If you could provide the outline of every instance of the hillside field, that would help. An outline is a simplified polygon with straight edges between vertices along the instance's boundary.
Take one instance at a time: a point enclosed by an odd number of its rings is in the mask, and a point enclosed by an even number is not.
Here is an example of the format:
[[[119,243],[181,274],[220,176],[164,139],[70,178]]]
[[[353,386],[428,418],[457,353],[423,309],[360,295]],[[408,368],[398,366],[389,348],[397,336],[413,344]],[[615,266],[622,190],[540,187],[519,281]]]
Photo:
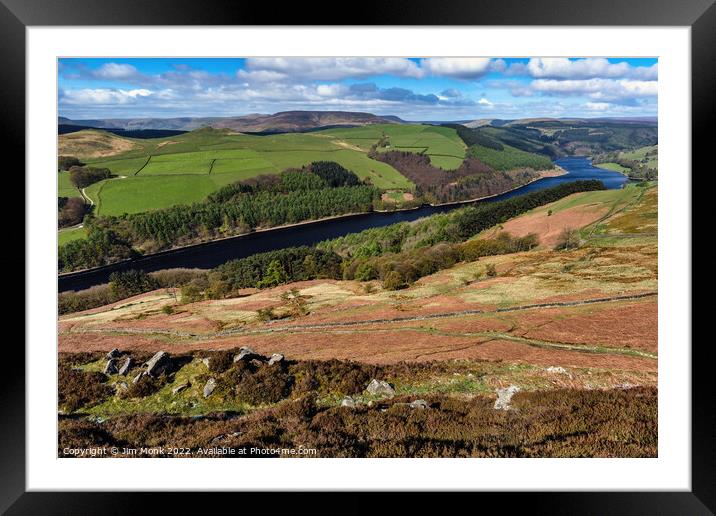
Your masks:
[[[192,449],[217,443],[230,447],[274,444],[316,446],[319,456],[624,457],[654,457],[657,452],[658,317],[657,222],[657,187],[630,185],[623,189],[577,193],[526,213],[475,236],[480,239],[500,231],[536,234],[540,245],[530,251],[479,258],[427,276],[402,291],[385,290],[379,282],[317,279],[262,289],[247,288],[238,297],[182,303],[169,289],[156,290],[104,306],[59,317],[60,385],[60,448],[103,435],[104,442],[165,443],[165,425],[174,424],[170,439]],[[173,371],[134,387],[133,379],[144,361],[160,350],[170,353]],[[106,352],[116,347],[135,364],[126,374],[104,374]],[[578,230],[579,247],[557,251],[551,238],[556,227]],[[394,395],[374,394],[365,388],[373,378],[388,382]],[[237,364],[234,358],[242,345],[267,358]],[[284,361],[270,366],[266,361],[273,352],[285,355]],[[506,391],[510,392],[506,408],[499,403]]]
[[[227,184],[264,174],[275,174],[287,168],[300,167],[314,161],[334,161],[353,171],[362,179],[369,179],[376,186],[384,190],[413,191],[414,185],[389,165],[369,158],[367,153],[371,145],[379,140],[385,132],[396,147],[414,152],[426,152],[434,163],[445,168],[457,168],[465,157],[464,146],[453,129],[418,125],[386,124],[306,133],[279,134],[263,136],[240,134],[227,129],[201,129],[181,135],[156,139],[130,139],[95,130],[87,130],[60,136],[60,153],[79,156],[89,166],[109,169],[116,177],[96,183],[87,188],[87,194],[96,204],[95,213],[99,215],[118,215],[158,209],[201,201],[210,193]],[[59,174],[59,196],[76,195],[69,180],[67,172]]]
[[[185,352],[195,349],[225,349],[246,344],[263,353],[281,352],[299,359],[338,359],[380,363],[434,360],[500,360],[549,366],[618,368],[627,371],[656,374],[656,332],[657,282],[656,189],[632,186],[626,189],[576,194],[506,222],[500,230],[536,233],[542,245],[533,251],[481,258],[423,278],[405,290],[388,291],[375,282],[312,280],[259,291],[248,291],[244,297],[177,305],[171,293],[154,291],[105,307],[60,317],[60,351],[106,351],[116,346],[152,352],[162,348]],[[558,226],[579,229],[582,243],[578,249],[555,251],[547,243],[552,230],[547,219],[565,214]],[[306,315],[291,316],[291,305],[285,294],[294,288],[306,302]],[[258,312],[268,307],[278,314],[287,311],[289,319],[265,323]],[[494,277],[484,275],[488,264],[497,269]],[[542,303],[558,303],[550,308],[535,308]],[[170,315],[164,312],[167,305],[175,307]]]

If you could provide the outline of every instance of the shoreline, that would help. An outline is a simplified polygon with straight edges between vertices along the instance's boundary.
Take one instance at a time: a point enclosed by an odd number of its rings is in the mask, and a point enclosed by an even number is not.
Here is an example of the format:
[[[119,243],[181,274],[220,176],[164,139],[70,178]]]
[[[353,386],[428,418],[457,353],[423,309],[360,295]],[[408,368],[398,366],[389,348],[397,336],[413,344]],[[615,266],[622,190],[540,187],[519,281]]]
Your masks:
[[[135,258],[131,258],[96,267],[58,273],[58,278],[64,278],[97,271],[120,264],[168,254],[179,250],[203,246],[218,242],[246,237],[251,235],[309,225],[346,218],[369,215],[373,213],[385,214],[414,211],[426,207],[431,207],[435,208],[473,203],[478,201],[500,196],[528,185],[545,178],[562,176],[569,172],[555,164],[555,168],[543,172],[559,172],[552,174],[543,174],[538,177],[520,185],[502,192],[466,200],[433,204],[428,202],[415,207],[390,210],[374,210],[362,212],[356,212],[331,216],[313,220],[304,221],[265,228],[258,228],[247,233],[221,237],[206,241],[172,247],[153,253],[145,254]]]

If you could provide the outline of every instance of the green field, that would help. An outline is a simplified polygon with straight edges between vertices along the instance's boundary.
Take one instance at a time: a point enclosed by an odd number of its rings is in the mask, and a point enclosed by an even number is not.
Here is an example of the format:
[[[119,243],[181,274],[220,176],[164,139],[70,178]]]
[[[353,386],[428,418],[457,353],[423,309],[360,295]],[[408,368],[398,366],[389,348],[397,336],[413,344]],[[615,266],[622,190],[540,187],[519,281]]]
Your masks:
[[[647,157],[647,153],[654,151],[658,151],[658,145],[642,147],[626,152],[621,152],[620,155],[623,159],[637,161],[644,163],[649,168],[658,170],[658,153]]]
[[[87,237],[86,229],[82,227],[83,228],[73,228],[63,229],[58,232],[58,245],[63,245],[71,241]]]
[[[627,167],[625,167],[617,163],[608,162],[606,163],[600,163],[595,165],[596,167],[621,173],[626,174],[631,170]]]
[[[87,196],[96,203],[95,213],[101,215],[120,215],[126,213],[134,213],[201,201],[210,193],[225,185],[261,175],[278,173],[287,168],[300,167],[315,161],[334,161],[354,172],[362,179],[368,178],[376,186],[383,189],[413,190],[414,185],[389,165],[369,158],[366,150],[370,145],[363,147],[352,144],[336,136],[319,133],[302,133],[261,136],[239,134],[224,130],[202,129],[182,135],[157,139],[133,140],[139,147],[111,158],[85,160],[90,166],[109,168],[116,177],[92,185],[86,189]],[[442,152],[465,152],[446,135],[447,131],[426,126],[396,126],[407,136],[401,140],[404,144],[420,141]],[[68,174],[64,172],[59,175],[60,195],[76,195],[77,191],[69,182]],[[357,131],[360,135],[373,134],[380,138],[382,132],[374,130],[364,132],[361,127],[347,131]],[[446,156],[441,158],[446,162],[462,158]],[[431,129],[421,138],[416,137],[426,129]]]
[[[69,177],[69,172],[64,171],[58,173],[58,197],[80,197],[81,195],[80,191],[71,184]]]
[[[424,153],[430,157],[432,164],[446,170],[457,169],[465,158],[465,146],[453,128],[424,125],[379,124],[357,128],[333,129],[322,131],[316,134],[327,135],[344,141],[349,144],[367,151],[372,145],[380,140],[384,134],[388,137],[389,146],[378,150],[397,150]]]

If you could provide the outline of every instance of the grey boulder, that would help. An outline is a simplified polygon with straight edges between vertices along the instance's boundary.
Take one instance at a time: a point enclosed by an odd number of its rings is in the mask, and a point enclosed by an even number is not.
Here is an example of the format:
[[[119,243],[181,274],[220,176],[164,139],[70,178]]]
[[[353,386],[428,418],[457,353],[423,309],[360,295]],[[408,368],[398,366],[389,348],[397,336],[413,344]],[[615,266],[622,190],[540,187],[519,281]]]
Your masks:
[[[152,358],[146,362],[146,373],[150,375],[156,375],[160,374],[167,369],[170,365],[170,358],[168,353],[164,351],[158,351]]]
[[[269,367],[270,366],[284,361],[284,355],[279,353],[276,353],[272,354],[268,362]]]
[[[118,372],[117,363],[118,362],[116,358],[112,358],[107,361],[107,362],[104,368],[103,373],[109,375],[115,374]]]
[[[416,400],[412,401],[414,402],[409,403],[409,407],[413,409],[425,409],[429,408],[429,404],[424,400],[420,399]]]
[[[121,353],[116,347],[109,352],[107,353],[106,358],[109,359],[117,358],[122,355],[121,354]]]
[[[236,362],[244,360],[245,361],[255,360],[255,359],[259,360],[263,360],[265,358],[249,347],[241,347],[239,353],[234,357],[233,361]]]
[[[203,394],[204,398],[208,397],[212,394],[216,387],[216,381],[214,378],[210,378],[205,385],[203,389]]]
[[[119,370],[119,374],[122,375],[126,375],[127,373],[130,369],[133,363],[133,361],[131,357],[127,357],[124,363]]]
[[[512,398],[516,393],[520,391],[519,386],[511,385],[506,388],[501,388],[496,390],[497,398],[494,405],[494,409],[501,410],[510,410],[510,403]]]
[[[356,406],[356,402],[353,398],[349,396],[345,396],[342,400],[341,402],[341,406],[344,407],[348,407],[353,408]]]
[[[371,395],[385,397],[392,397],[395,395],[395,391],[393,387],[387,382],[382,380],[373,379],[368,385],[365,390],[365,392]]]

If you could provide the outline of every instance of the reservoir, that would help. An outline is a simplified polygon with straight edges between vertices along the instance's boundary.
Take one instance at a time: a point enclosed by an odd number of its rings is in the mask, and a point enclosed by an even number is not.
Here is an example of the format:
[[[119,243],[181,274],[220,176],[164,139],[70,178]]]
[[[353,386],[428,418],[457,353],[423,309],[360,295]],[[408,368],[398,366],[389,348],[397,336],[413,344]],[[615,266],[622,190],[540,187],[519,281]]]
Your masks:
[[[84,289],[107,282],[112,272],[139,269],[149,272],[171,268],[213,268],[227,261],[281,248],[313,244],[347,234],[404,221],[411,221],[434,214],[447,212],[467,205],[497,201],[577,180],[601,180],[608,189],[620,188],[629,181],[623,174],[592,166],[591,159],[587,157],[566,157],[554,162],[568,172],[563,176],[544,178],[501,195],[469,203],[440,206],[423,206],[417,209],[393,212],[372,212],[260,232],[158,253],[90,270],[65,274],[58,276],[58,292]]]

